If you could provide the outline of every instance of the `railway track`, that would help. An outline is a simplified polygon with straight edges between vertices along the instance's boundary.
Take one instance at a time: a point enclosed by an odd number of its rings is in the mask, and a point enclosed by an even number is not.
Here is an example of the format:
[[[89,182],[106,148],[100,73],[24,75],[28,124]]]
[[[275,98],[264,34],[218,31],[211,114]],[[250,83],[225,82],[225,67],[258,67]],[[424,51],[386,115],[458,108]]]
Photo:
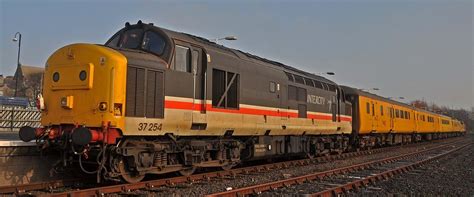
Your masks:
[[[387,179],[401,173],[407,172],[414,169],[419,166],[431,161],[472,145],[468,142],[451,143],[398,156],[368,162],[311,174],[256,185],[208,195],[208,197],[218,197],[257,195],[266,196],[285,195],[289,195],[297,193],[304,194],[307,196],[336,196],[342,193],[346,193],[353,190],[356,191],[360,188],[379,180]]]
[[[148,190],[153,191],[153,189],[163,186],[171,186],[183,183],[192,183],[198,181],[208,181],[212,179],[227,177],[234,177],[239,174],[262,173],[268,171],[298,166],[303,166],[313,164],[318,164],[343,159],[386,152],[394,149],[401,148],[398,146],[394,146],[392,147],[388,147],[362,151],[345,153],[338,155],[330,155],[309,159],[305,159],[286,161],[268,164],[244,167],[234,169],[227,171],[219,171],[196,174],[187,177],[183,176],[153,180],[132,184],[125,184],[107,185],[99,187],[89,188],[73,187],[79,183],[90,182],[90,179],[61,180],[39,183],[4,187],[0,187],[0,194],[12,194],[21,195],[26,194],[33,195],[37,192],[54,196],[80,196],[103,195],[114,193],[125,193],[137,190]],[[402,147],[431,146],[442,147],[452,144],[459,143],[460,139],[451,139],[436,143],[428,142],[407,145]],[[67,187],[70,189],[60,189]],[[57,192],[62,190],[65,192]]]

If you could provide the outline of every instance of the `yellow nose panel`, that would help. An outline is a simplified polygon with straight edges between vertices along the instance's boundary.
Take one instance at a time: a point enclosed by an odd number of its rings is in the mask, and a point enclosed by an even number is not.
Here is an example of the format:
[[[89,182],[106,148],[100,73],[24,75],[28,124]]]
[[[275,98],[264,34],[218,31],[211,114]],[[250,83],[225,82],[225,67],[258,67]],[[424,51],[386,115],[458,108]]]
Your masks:
[[[89,63],[84,65],[71,65],[57,66],[49,73],[53,76],[50,76],[53,80],[51,84],[53,90],[79,89],[91,89],[93,85],[94,67],[93,63]]]
[[[119,52],[107,47],[93,44],[72,44],[57,50],[48,59],[44,75],[43,95],[45,107],[42,114],[42,125],[52,125],[71,124],[92,127],[100,127],[109,122],[112,127],[123,128],[124,120],[123,113],[116,113],[115,105],[120,106],[119,111],[125,111],[126,79],[127,58]]]

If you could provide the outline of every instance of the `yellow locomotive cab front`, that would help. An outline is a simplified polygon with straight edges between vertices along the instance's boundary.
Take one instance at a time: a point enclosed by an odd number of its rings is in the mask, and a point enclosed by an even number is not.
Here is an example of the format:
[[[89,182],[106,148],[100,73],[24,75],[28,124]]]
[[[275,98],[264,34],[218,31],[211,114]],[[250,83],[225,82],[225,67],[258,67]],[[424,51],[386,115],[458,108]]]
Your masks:
[[[121,129],[124,123],[125,99],[125,82],[127,59],[121,54],[110,48],[98,45],[88,44],[73,44],[64,47],[58,50],[48,59],[44,76],[43,95],[45,107],[42,113],[42,126],[49,127],[71,125],[75,127],[100,128],[106,125],[110,127]]]

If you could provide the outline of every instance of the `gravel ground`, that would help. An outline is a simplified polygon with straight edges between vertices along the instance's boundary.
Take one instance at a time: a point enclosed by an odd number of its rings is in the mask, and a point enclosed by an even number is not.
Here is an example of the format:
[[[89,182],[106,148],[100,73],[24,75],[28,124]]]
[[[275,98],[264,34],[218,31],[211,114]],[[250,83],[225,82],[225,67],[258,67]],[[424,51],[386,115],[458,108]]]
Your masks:
[[[474,196],[474,145],[471,144],[470,146],[440,159],[429,163],[405,174],[400,175],[388,180],[379,182],[374,185],[362,190],[358,193],[350,195],[353,196]],[[474,135],[470,135],[471,142],[474,142]]]
[[[447,151],[446,148],[442,150],[433,150],[422,154],[418,156],[414,156],[406,158],[392,162],[374,166],[365,169],[329,177],[323,179],[319,181],[317,180],[312,181],[280,188],[276,190],[262,194],[261,196],[265,197],[270,196],[287,196],[295,194],[300,194],[300,195],[316,193],[320,191],[342,185],[353,181],[358,180],[362,177],[366,177],[376,173],[381,173],[387,171],[385,170],[396,168],[422,160],[427,159]]]
[[[325,163],[315,164],[311,164],[303,167],[299,166],[290,167],[286,169],[273,170],[269,172],[247,174],[245,175],[236,175],[236,177],[226,177],[218,179],[212,179],[211,181],[197,182],[186,184],[181,184],[173,186],[155,188],[153,191],[142,191],[134,192],[135,196],[138,194],[160,196],[202,196],[207,194],[225,191],[228,188],[238,188],[284,179],[291,177],[304,175],[317,172],[342,167],[374,160],[391,156],[396,156],[401,154],[418,150],[423,147],[417,146],[418,147],[407,146],[405,147],[401,147],[389,152],[375,153],[375,154],[358,157],[349,158]],[[423,146],[425,148],[428,146],[435,146],[441,142],[436,142],[434,143],[429,143]],[[125,196],[130,194],[121,194]]]

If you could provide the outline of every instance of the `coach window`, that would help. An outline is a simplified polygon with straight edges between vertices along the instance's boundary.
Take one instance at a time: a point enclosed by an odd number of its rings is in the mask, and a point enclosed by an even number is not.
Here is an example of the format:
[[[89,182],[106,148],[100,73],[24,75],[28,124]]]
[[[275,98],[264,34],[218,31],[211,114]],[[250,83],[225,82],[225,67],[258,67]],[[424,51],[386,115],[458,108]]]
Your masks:
[[[304,81],[303,77],[302,77],[298,75],[294,75],[295,81],[296,83],[305,84]]]
[[[270,82],[270,86],[269,89],[271,93],[275,93],[276,91],[276,83],[274,82]]]
[[[323,89],[324,89],[322,83],[320,81],[314,80],[313,81],[313,82],[316,88]]]
[[[315,87],[315,85],[314,85],[312,80],[308,78],[304,78],[305,84],[308,86]]]
[[[399,110],[397,108],[395,111],[396,118],[399,118],[400,116]]]
[[[366,110],[367,114],[370,114],[370,104],[368,101],[366,104]]]
[[[372,104],[372,115],[375,116],[375,106],[376,105]]]
[[[191,56],[190,49],[187,47],[176,45],[175,50],[175,59],[174,64],[175,70],[185,72],[191,72]]]
[[[383,106],[381,104],[380,109],[381,116],[385,115],[384,114],[383,111]]]
[[[336,92],[336,86],[332,84],[328,84],[328,90],[334,92]]]
[[[160,35],[154,32],[148,31],[145,34],[143,41],[142,47],[146,50],[156,54],[157,55],[162,55],[164,51],[166,43],[165,39]]]
[[[292,74],[290,73],[285,72],[285,73],[287,76],[289,81],[294,82],[294,79]]]
[[[329,88],[327,83],[323,82],[321,82],[323,86],[323,89],[329,91]]]

